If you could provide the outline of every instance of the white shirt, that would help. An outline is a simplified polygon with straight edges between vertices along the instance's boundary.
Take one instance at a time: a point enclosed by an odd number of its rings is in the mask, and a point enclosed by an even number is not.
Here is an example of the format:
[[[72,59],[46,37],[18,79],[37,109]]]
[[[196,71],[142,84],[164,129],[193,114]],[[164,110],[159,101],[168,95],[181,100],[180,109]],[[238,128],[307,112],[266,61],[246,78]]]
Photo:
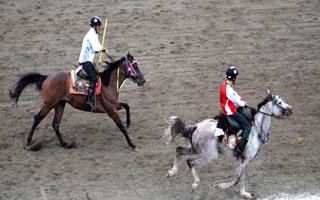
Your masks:
[[[87,61],[93,62],[95,55],[95,53],[99,52],[102,50],[102,46],[99,41],[98,39],[98,35],[95,30],[94,28],[90,28],[90,29],[85,36],[82,43],[82,47],[79,58],[79,63],[83,63]]]

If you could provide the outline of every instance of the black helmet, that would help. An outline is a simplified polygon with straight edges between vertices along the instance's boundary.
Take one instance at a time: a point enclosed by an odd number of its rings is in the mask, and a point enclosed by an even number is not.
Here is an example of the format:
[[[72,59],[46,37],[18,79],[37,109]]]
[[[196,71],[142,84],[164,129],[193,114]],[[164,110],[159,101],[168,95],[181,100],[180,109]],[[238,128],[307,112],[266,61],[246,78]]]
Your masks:
[[[227,79],[232,81],[235,82],[235,80],[238,74],[239,74],[237,68],[233,66],[232,66],[228,68],[226,72],[226,77]]]
[[[101,26],[102,24],[101,19],[98,17],[97,16],[93,17],[90,21],[90,26],[94,28],[96,26]]]

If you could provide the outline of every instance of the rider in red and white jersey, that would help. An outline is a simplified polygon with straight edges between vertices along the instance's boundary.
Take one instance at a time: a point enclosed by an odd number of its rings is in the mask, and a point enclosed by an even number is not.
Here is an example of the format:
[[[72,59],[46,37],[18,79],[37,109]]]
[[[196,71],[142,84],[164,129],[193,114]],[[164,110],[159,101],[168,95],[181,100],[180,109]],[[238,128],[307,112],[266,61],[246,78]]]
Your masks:
[[[232,66],[228,68],[226,72],[226,76],[227,80],[222,83],[220,87],[220,105],[223,111],[223,114],[233,119],[238,122],[241,127],[243,131],[242,136],[241,143],[236,147],[235,151],[235,155],[239,158],[242,154],[244,150],[247,143],[248,139],[251,129],[251,124],[250,122],[244,114],[242,114],[242,108],[246,106],[247,104],[235,91],[232,87],[235,83],[238,73],[239,75],[237,68],[233,66]]]

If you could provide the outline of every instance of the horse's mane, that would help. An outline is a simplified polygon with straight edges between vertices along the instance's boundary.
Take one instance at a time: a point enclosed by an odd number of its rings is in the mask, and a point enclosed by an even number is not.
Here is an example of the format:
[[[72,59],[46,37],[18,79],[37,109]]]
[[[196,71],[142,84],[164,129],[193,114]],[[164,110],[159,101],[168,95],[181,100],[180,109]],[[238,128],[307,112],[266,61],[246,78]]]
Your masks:
[[[257,105],[258,110],[264,105],[268,102],[270,101],[270,97],[268,95],[264,100]]]
[[[104,68],[106,68],[104,71],[99,73],[101,78],[101,81],[103,85],[108,86],[109,84],[110,77],[111,73],[114,69],[118,68],[121,63],[122,63],[125,58],[124,57],[114,62],[112,62],[110,63],[105,61],[105,63],[108,65]]]

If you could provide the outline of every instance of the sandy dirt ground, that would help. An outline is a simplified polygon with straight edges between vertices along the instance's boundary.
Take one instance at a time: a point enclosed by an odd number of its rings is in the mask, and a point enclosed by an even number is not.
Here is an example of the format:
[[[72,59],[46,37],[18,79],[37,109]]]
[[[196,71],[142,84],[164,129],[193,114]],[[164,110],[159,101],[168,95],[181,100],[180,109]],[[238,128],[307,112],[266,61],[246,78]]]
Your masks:
[[[212,187],[212,182],[232,179],[238,162],[234,159],[221,157],[210,165],[197,168],[201,181],[197,191],[191,193],[192,175],[183,159],[177,176],[166,179],[167,170],[172,167],[175,151],[175,145],[165,146],[162,135],[167,127],[165,120],[175,114],[190,124],[212,117],[219,112],[219,87],[224,79],[225,70],[231,65],[237,65],[240,72],[235,90],[252,106],[256,106],[266,95],[266,88],[282,96],[293,108],[294,114],[286,120],[273,119],[270,138],[254,161],[248,166],[246,179],[248,191],[253,193],[257,199],[290,199],[294,196],[320,199],[319,189],[320,171],[319,125],[320,117],[320,61],[320,2],[315,0],[256,0],[177,0],[173,1],[159,0],[111,0],[107,1],[89,0],[50,1],[34,0],[0,0],[0,64],[0,107],[1,111],[0,148],[0,199],[110,199],[114,200],[137,199],[153,200],[194,199],[240,199],[239,186],[223,190]],[[82,112],[67,105],[60,129],[66,141],[76,141],[76,148],[70,149],[61,148],[51,126],[53,111],[42,121],[35,132],[34,139],[42,142],[42,150],[35,152],[23,149],[34,117],[41,105],[41,95],[31,86],[22,93],[18,107],[13,107],[8,92],[21,74],[33,71],[47,74],[62,70],[71,70],[77,62],[83,37],[89,28],[88,20],[95,15],[108,19],[108,29],[105,43],[113,57],[122,58],[128,51],[137,58],[147,82],[143,88],[127,81],[120,94],[120,99],[131,106],[132,123],[129,132],[132,139],[139,148],[138,152],[131,151],[120,131],[107,115]],[[125,112],[120,110],[121,116],[125,121]]]

